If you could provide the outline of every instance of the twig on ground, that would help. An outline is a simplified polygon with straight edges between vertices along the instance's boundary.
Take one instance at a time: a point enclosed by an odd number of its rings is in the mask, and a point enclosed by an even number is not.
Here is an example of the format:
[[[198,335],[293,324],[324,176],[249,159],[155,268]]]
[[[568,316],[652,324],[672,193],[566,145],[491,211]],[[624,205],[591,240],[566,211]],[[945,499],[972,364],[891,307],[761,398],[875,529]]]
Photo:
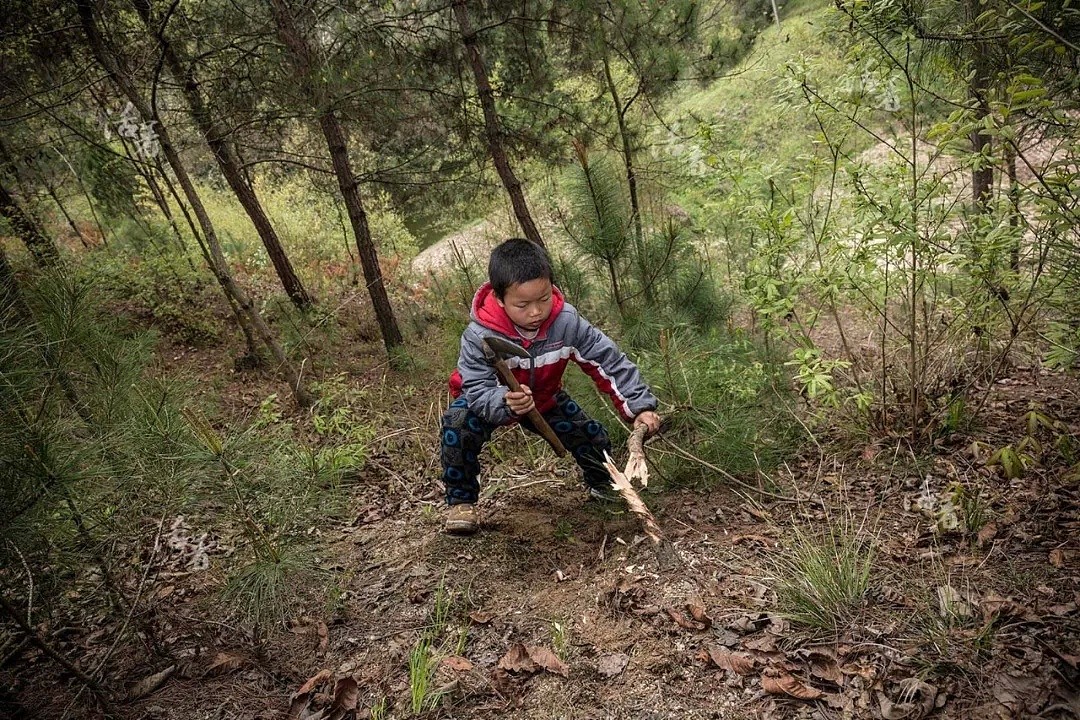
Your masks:
[[[751,485],[740,480],[726,471],[698,457],[676,445],[666,438],[661,439],[672,449],[667,452],[699,464],[708,469],[719,474],[729,481],[749,491],[783,502],[798,503],[798,499],[770,492],[761,488]],[[659,448],[653,447],[657,452],[666,452]]]
[[[546,478],[544,479],[536,480],[516,485],[508,486],[504,490],[508,492],[522,489],[528,487],[541,484],[560,484],[563,480],[556,478]]]
[[[91,672],[91,676],[98,676],[114,652],[125,633],[133,617],[140,602],[145,585],[161,546],[161,537],[166,514],[162,514],[154,539],[153,546],[134,598],[131,603],[129,612],[109,649],[104,655],[95,669]]]
[[[15,543],[9,540],[9,544],[19,557],[27,576],[28,591],[27,598],[27,607],[25,616],[28,624],[32,624],[32,613],[33,605],[34,585],[33,574],[22,553]]]
[[[24,636],[20,641],[16,642],[13,639],[11,644],[15,644],[15,647],[10,652],[6,652],[8,644],[5,644],[4,648],[0,651],[5,653],[0,659],[0,669],[4,668],[10,662],[21,653],[30,642],[29,636]]]
[[[106,717],[113,718],[119,717],[105,689],[95,680],[80,670],[47,642],[30,626],[18,611],[6,598],[0,595],[0,605],[3,609],[28,637],[30,641],[73,676],[94,695]]]

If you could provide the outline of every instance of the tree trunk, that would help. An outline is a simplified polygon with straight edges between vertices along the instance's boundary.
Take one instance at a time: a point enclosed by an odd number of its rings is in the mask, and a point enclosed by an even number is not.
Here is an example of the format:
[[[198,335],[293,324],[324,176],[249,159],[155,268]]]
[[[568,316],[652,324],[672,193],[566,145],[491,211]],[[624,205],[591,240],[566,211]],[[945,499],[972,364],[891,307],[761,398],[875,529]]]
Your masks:
[[[275,20],[282,41],[290,51],[304,89],[317,114],[320,127],[325,139],[339,187],[350,220],[369,294],[388,354],[393,363],[403,342],[386,290],[356,178],[351,169],[345,135],[338,119],[334,112],[324,84],[315,74],[315,56],[311,47],[301,35],[289,8],[284,0],[271,0]]]
[[[6,188],[0,185],[0,213],[9,223],[11,227],[25,244],[39,267],[48,267],[55,266],[59,261],[59,252],[54,242],[43,234],[32,219],[18,205]]]
[[[363,207],[356,181],[349,164],[346,142],[340,123],[333,112],[327,111],[319,119],[321,129],[326,140],[339,186],[356,240],[357,249],[367,285],[386,348],[392,357],[396,347],[403,344],[403,339],[395,319],[384,284],[375,247],[371,237],[366,212]]]
[[[628,185],[638,270],[647,305],[652,306],[654,302],[652,287],[653,281],[646,267],[647,261],[645,254],[644,238],[633,153],[626,121],[626,114],[628,107],[624,107],[621,100],[611,72],[606,46],[603,55],[603,66],[606,84],[614,106],[621,143],[622,155]]]
[[[1007,190],[1011,208],[1010,207],[1009,225],[1015,229],[1021,225],[1021,210],[1019,204],[1020,188],[1017,176],[1016,151],[1010,143],[1005,143],[1004,150],[1004,158],[1009,185]],[[1018,233],[1010,250],[1010,269],[1015,273],[1020,271],[1020,236]]]
[[[166,127],[157,121],[157,140],[199,223],[211,258],[211,268],[224,292],[234,299],[263,343],[267,346],[287,380],[298,404],[302,407],[310,407],[316,400],[304,387],[300,374],[288,358],[249,296],[235,281],[230,272],[214,227],[182,160],[171,141]],[[100,33],[93,15],[92,0],[76,0],[81,22],[92,51],[108,74],[117,84],[144,120],[155,117],[151,108],[136,90],[129,76],[121,70],[115,57],[111,55]]]
[[[454,0],[453,9],[459,25],[463,42],[474,76],[485,122],[485,132],[490,155],[502,182],[510,197],[515,215],[526,237],[541,246],[545,244],[538,231],[527,206],[520,182],[512,170],[502,142],[502,132],[494,101],[494,95],[483,59],[479,51],[476,34],[472,27],[464,0]]]
[[[197,127],[205,139],[221,171],[255,228],[273,264],[284,289],[296,307],[303,311],[309,310],[313,302],[296,273],[271,222],[262,207],[253,188],[241,172],[241,165],[231,143],[225,139],[228,133],[215,122],[194,78],[190,58],[181,57],[182,49],[171,44],[166,37],[162,26],[156,33],[166,65],[181,89]],[[150,18],[150,0],[132,0],[148,31],[155,32]]]
[[[91,245],[81,231],[61,200],[52,184],[47,179],[43,178],[43,183],[48,194],[63,216],[69,227],[76,235],[85,249],[90,249]]]
[[[972,195],[975,208],[981,213],[988,213],[993,181],[993,168],[987,157],[990,151],[991,139],[983,132],[983,123],[990,114],[988,99],[992,78],[992,69],[990,65],[989,50],[984,41],[978,40],[972,44],[972,77],[969,91],[975,110],[975,127],[970,136],[973,156],[980,159],[972,170]],[[977,18],[981,10],[979,0],[968,0],[968,20],[973,29]]]

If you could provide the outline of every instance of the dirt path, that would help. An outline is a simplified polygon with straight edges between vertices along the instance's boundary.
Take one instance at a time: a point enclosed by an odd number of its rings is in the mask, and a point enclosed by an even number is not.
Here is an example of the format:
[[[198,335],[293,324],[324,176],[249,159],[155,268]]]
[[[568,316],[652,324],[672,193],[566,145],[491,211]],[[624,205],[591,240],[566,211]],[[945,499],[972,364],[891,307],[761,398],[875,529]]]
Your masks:
[[[412,261],[412,269],[417,276],[423,277],[432,272],[444,272],[465,263],[486,268],[486,262],[492,248],[503,240],[512,235],[515,227],[510,223],[508,218],[493,214],[487,218],[459,231],[443,237],[419,253]]]

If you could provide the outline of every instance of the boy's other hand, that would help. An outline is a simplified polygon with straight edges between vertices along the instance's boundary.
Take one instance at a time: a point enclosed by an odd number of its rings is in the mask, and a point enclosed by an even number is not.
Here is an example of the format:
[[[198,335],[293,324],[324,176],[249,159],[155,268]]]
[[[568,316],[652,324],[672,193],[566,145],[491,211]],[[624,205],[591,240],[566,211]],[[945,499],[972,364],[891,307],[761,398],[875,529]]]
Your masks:
[[[505,401],[513,414],[517,416],[523,416],[535,408],[535,403],[533,399],[531,390],[527,385],[522,385],[520,392],[508,391],[505,396]]]
[[[655,411],[644,411],[637,416],[634,420],[634,427],[646,426],[648,435],[653,435],[659,430],[661,422],[660,416]]]

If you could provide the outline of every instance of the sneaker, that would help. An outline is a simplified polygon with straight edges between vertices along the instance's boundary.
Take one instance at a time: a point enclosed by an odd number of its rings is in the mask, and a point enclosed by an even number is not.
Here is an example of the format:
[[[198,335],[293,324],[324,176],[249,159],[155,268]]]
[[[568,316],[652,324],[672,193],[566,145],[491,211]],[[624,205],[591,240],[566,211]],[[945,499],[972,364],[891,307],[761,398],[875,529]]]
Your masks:
[[[479,526],[479,515],[474,505],[469,503],[460,503],[449,507],[445,528],[447,533],[462,535],[470,535],[476,532]]]
[[[609,488],[599,488],[588,486],[588,496],[589,500],[606,504],[617,504],[622,502],[622,496],[616,490]]]

